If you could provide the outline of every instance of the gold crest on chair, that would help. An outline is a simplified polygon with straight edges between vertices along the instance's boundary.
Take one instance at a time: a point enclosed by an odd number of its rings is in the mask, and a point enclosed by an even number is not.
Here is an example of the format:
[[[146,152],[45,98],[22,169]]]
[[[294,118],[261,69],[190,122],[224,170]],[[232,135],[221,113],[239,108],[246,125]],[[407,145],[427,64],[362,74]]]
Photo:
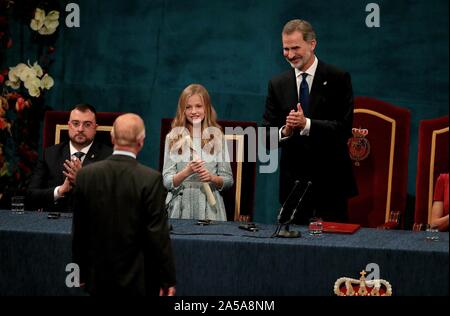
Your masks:
[[[338,296],[392,296],[392,288],[389,282],[383,279],[366,280],[365,277],[366,272],[361,270],[360,275],[362,276],[358,279],[344,277],[337,279],[334,285],[334,293]]]

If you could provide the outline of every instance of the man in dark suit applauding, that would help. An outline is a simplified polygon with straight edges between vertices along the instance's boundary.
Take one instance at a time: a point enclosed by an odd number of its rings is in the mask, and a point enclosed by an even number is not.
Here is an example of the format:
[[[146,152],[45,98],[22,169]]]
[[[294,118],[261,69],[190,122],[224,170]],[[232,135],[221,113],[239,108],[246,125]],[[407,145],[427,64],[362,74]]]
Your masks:
[[[54,145],[45,149],[42,159],[38,161],[29,184],[27,194],[27,208],[36,209],[44,208],[47,211],[57,211],[59,212],[72,211],[71,193],[77,172],[81,167],[106,158],[111,155],[113,149],[108,146],[94,140],[97,126],[96,119],[96,111],[94,107],[88,104],[78,104],[70,113],[70,117],[68,123],[68,130],[70,141]]]
[[[111,134],[114,147],[113,155],[105,160],[87,166],[78,171],[74,193],[75,199],[75,209],[73,223],[73,250],[74,260],[80,267],[81,282],[85,282],[86,290],[93,295],[159,295],[175,295],[175,271],[165,207],[166,194],[160,173],[137,162],[136,157],[144,145],[145,129],[142,119],[134,114],[123,114],[116,119]]]
[[[292,69],[272,78],[269,84],[263,123],[264,127],[277,127],[279,131],[279,145],[282,150],[280,164],[280,204],[286,200],[297,179],[302,187],[298,188],[297,197],[303,192],[307,183],[311,182],[310,191],[306,194],[298,214],[297,223],[305,224],[312,215],[320,216],[329,221],[347,221],[347,199],[355,195],[357,191],[347,147],[347,141],[351,134],[353,114],[353,95],[350,74],[318,60],[314,53],[317,44],[316,35],[309,22],[302,20],[292,20],[285,25],[282,32],[283,53]]]

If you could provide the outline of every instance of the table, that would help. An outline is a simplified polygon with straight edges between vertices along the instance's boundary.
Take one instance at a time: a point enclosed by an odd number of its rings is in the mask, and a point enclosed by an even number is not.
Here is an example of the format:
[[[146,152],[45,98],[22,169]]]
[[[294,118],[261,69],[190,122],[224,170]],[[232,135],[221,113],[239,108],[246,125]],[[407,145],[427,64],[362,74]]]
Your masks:
[[[275,229],[274,225],[258,224],[259,232],[250,232],[239,229],[237,222],[214,223],[208,226],[200,226],[191,220],[170,220],[173,227],[171,235],[177,270],[177,295],[208,296],[278,296],[333,295],[333,284],[340,276],[359,278],[359,272],[371,263],[378,265],[381,278],[388,280],[393,288],[393,295],[448,295],[449,233],[438,233],[439,241],[433,242],[425,240],[425,232],[394,230],[382,230],[363,228],[351,235],[337,234],[326,234],[318,238],[309,236],[305,227],[291,226],[291,230],[299,230],[303,237],[293,239],[269,238]],[[9,211],[0,210],[0,295],[84,295],[80,289],[65,287],[65,280],[68,274],[64,269],[71,261],[71,218],[47,219],[47,213],[27,212],[21,215],[13,214]]]

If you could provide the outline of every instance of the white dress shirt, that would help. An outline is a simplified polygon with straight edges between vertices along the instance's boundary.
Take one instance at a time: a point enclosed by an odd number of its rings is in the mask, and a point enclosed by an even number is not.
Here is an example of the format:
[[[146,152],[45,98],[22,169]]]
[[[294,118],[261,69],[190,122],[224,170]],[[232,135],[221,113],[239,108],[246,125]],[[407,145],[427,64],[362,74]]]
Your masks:
[[[85,154],[81,157],[81,163],[83,163],[86,156],[93,143],[92,141],[89,145],[79,150]],[[78,159],[74,154],[77,152],[79,152],[73,145],[71,141],[69,142],[70,154],[71,159]],[[57,186],[54,190],[54,201],[64,196],[58,194],[58,189],[59,191],[60,186]]]
[[[305,71],[304,72],[296,68],[293,70],[295,70],[297,90],[297,93],[299,93],[301,83],[303,79],[302,76],[303,73],[307,73],[308,75],[306,78],[308,84],[309,92],[311,92],[311,89],[313,82],[316,70],[317,70],[318,60],[316,56],[314,54],[314,61],[312,65]],[[300,135],[305,136],[309,136],[309,133],[311,125],[311,121],[309,118],[305,117],[306,121],[305,127],[300,131]],[[281,132],[284,129],[285,125],[280,128],[279,133],[279,140],[282,141],[287,139],[291,137],[292,135],[287,136],[283,136]]]

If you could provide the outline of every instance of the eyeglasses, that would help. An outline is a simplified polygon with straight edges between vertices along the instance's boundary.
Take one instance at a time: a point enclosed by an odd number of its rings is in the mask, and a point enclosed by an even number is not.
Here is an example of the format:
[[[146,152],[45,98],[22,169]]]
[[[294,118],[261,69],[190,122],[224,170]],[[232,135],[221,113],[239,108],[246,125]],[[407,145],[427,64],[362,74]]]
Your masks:
[[[82,122],[75,120],[71,120],[73,121],[69,121],[69,123],[72,127],[76,128],[80,128],[78,127],[83,126],[83,128],[88,129],[93,128],[95,125],[95,123],[90,121],[86,121]]]

